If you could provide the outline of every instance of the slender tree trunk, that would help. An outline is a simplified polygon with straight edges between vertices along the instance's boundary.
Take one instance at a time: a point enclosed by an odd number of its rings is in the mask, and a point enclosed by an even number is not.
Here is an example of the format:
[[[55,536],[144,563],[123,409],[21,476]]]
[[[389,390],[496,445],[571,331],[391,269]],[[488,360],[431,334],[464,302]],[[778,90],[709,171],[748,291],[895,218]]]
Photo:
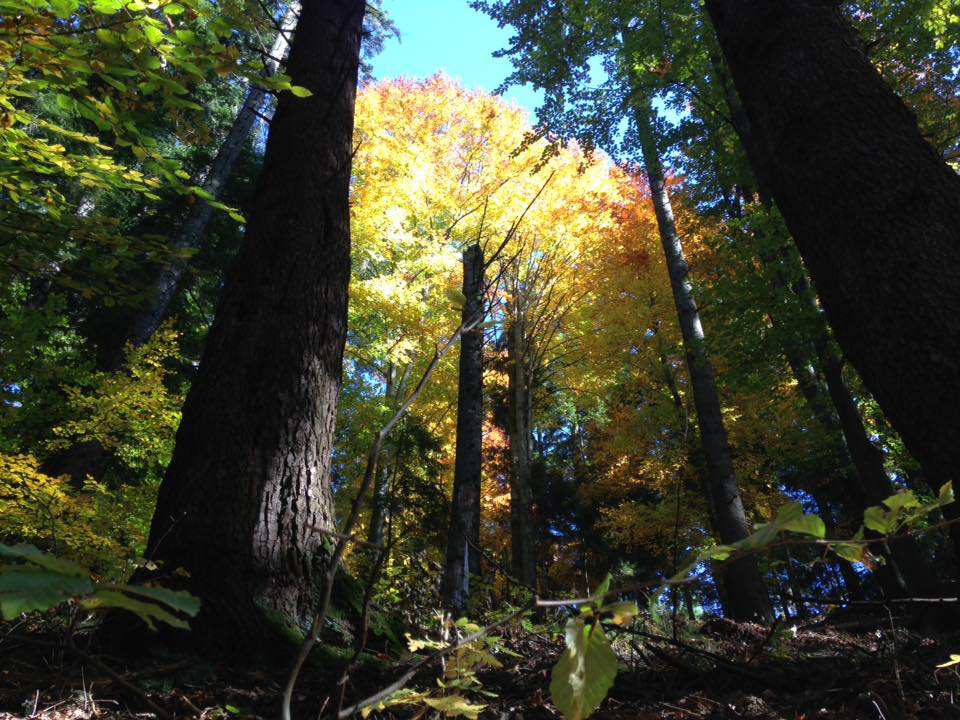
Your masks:
[[[467,606],[470,590],[470,576],[480,573],[479,541],[482,463],[483,391],[483,328],[479,327],[461,337],[459,373],[456,448],[453,493],[451,506],[443,590],[444,602],[453,610],[463,612]],[[463,323],[473,322],[484,313],[484,262],[483,251],[479,245],[472,245],[463,252],[463,294],[466,300],[462,312]]]
[[[810,616],[808,608],[802,599],[804,595],[803,590],[803,583],[797,573],[797,569],[795,565],[795,561],[788,547],[786,553],[786,571],[790,592],[793,597],[793,602],[796,612],[797,619],[804,619]]]
[[[367,540],[374,545],[382,545],[384,540],[384,530],[389,511],[391,484],[396,476],[402,461],[403,443],[402,439],[384,444],[379,455],[378,468],[371,495],[371,514]],[[410,360],[400,372],[392,361],[387,368],[384,399],[388,407],[395,411],[399,406],[414,366],[414,361]]]
[[[694,621],[697,619],[693,602],[692,591],[688,583],[680,586],[683,597],[684,604],[687,616],[690,621]]]
[[[506,327],[509,371],[508,378],[508,428],[511,464],[510,486],[511,490],[511,534],[512,564],[515,577],[526,586],[536,587],[536,550],[534,513],[531,480],[532,473],[531,454],[530,380],[526,352],[525,314],[520,293],[515,293],[513,316]]]
[[[819,330],[815,346],[827,387],[826,393],[817,374],[800,349],[788,342],[784,344],[784,352],[798,382],[798,387],[810,406],[814,416],[830,435],[839,433],[843,439],[843,455],[854,467],[856,475],[846,474],[849,492],[844,503],[861,520],[868,505],[877,505],[894,493],[895,489],[885,470],[883,452],[869,439],[857,406],[842,375],[842,363],[831,348],[826,326]],[[890,544],[890,554],[882,548],[874,548],[885,556],[887,563],[877,569],[877,575],[887,597],[927,596],[938,592],[938,586],[932,569],[913,538],[904,538]],[[816,303],[810,293],[811,310],[817,313]]]
[[[146,555],[162,563],[165,584],[185,587],[202,598],[202,611],[193,623],[195,637],[206,644],[231,649],[263,649],[275,636],[277,625],[299,630],[308,626],[320,593],[328,543],[319,530],[334,528],[334,505],[328,477],[346,328],[350,249],[348,197],[352,148],[353,117],[364,1],[332,0],[304,5],[287,65],[293,82],[313,91],[309,99],[280,94],[244,242],[227,278],[197,374],[185,403],[173,458],[162,483]],[[181,566],[190,576],[173,574]]]
[[[847,592],[848,600],[861,601],[866,598],[860,577],[854,568],[851,562],[845,558],[837,557],[835,561]]]
[[[137,311],[124,331],[109,344],[101,369],[111,373],[123,369],[128,342],[138,347],[148,342],[166,318],[186,270],[184,262],[176,259],[172,264],[162,269],[153,282],[149,303]],[[219,196],[230,175],[267,95],[265,89],[252,85],[205,178],[202,188],[215,197]],[[88,475],[99,481],[114,462],[114,454],[95,441],[72,445],[64,451],[52,455],[44,464],[44,472],[52,476],[69,475],[74,486],[82,487]],[[172,242],[173,249],[190,249],[199,247],[214,209],[206,201],[198,200],[191,208],[181,228]],[[274,58],[280,58],[286,53],[287,43],[286,35],[281,31],[276,39],[265,63],[268,75],[276,71],[278,64]],[[291,33],[296,21],[297,3],[292,3],[281,24],[286,33]]]
[[[847,591],[848,599],[855,600],[865,600],[866,598],[862,582],[851,562],[839,556],[834,556],[833,560],[837,565]],[[820,517],[824,520],[827,537],[836,537],[836,524],[830,506],[826,498],[826,491],[821,488],[814,488],[811,493],[817,505]],[[843,510],[850,510],[849,504],[836,504]]]
[[[387,509],[390,479],[392,471],[387,449],[381,451],[371,496],[371,513],[367,540],[374,545],[381,545],[384,537],[383,533]],[[384,391],[384,399],[387,407],[393,407],[395,403],[397,379],[397,366],[391,362],[387,367]]]
[[[890,421],[935,484],[950,481],[960,491],[960,360],[960,326],[955,313],[960,304],[960,178],[921,136],[914,116],[877,73],[838,3],[815,0],[705,0],[756,141],[750,160],[762,182],[771,190],[806,263],[839,344]],[[954,543],[960,543],[960,528],[953,527]]]
[[[665,178],[658,152],[649,100],[637,101],[636,118],[651,195],[665,254],[682,333],[700,432],[707,468],[708,501],[711,505],[721,543],[730,544],[739,541],[750,534],[734,471],[713,370],[704,345],[704,335],[679,235],[676,228]],[[723,569],[728,611],[734,619],[772,622],[772,608],[755,557],[748,556],[729,561]]]
[[[834,436],[841,430],[839,421],[827,393],[825,392],[820,379],[805,353],[795,345],[788,341],[783,344],[784,354],[801,394],[807,403],[813,416],[828,433]],[[771,318],[772,322],[776,325],[776,318]]]
[[[230,176],[268,95],[266,90],[256,85],[251,85],[243,102],[204,179],[201,189],[218,199]],[[166,318],[186,270],[184,262],[175,262],[160,272],[154,281],[149,305],[141,308],[131,321],[127,337],[114,352],[108,369],[115,370],[122,366],[124,358],[123,351],[127,341],[138,347],[148,341]],[[172,244],[175,249],[194,249],[200,246],[214,210],[206,201],[199,199],[190,209]],[[289,35],[295,28],[300,3],[292,2],[281,22],[281,28],[264,62],[266,75],[273,75],[287,51]]]
[[[390,487],[390,481],[396,470],[395,462],[391,462],[387,452],[382,452],[378,465],[377,471],[371,495],[371,512],[367,538],[368,542],[377,545],[383,545],[384,531],[388,510]]]
[[[869,438],[857,406],[843,377],[841,360],[831,350],[825,351],[824,372],[828,388],[837,410],[847,447],[854,461],[862,487],[863,506],[878,505],[897,491],[885,470],[883,453]],[[910,536],[889,542],[888,564],[892,566],[886,569],[887,578],[880,576],[886,592],[893,597],[916,596],[933,596],[939,594],[940,588],[933,570],[915,539]]]

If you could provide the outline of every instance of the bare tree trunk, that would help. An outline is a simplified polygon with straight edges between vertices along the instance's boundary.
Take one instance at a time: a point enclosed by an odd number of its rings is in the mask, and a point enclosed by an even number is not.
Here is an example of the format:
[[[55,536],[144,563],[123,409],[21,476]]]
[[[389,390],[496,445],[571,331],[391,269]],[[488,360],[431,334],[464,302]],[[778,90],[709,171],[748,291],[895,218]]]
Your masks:
[[[479,327],[462,336],[460,350],[456,449],[453,494],[451,506],[443,590],[444,602],[453,610],[462,612],[466,609],[470,592],[470,575],[480,575],[479,541],[482,466],[483,390],[483,328]],[[473,323],[484,311],[484,262],[483,251],[479,245],[472,245],[463,252],[463,294],[466,300],[462,312],[463,324]]]
[[[515,293],[513,316],[506,327],[509,371],[508,392],[508,428],[511,464],[510,486],[511,492],[511,534],[512,564],[515,577],[526,586],[536,587],[536,546],[533,498],[531,483],[532,466],[531,453],[531,399],[530,374],[525,349],[526,338],[525,325],[525,314],[520,293]]]
[[[261,650],[276,640],[278,625],[296,631],[308,626],[320,595],[327,556],[322,530],[334,528],[334,504],[328,477],[347,320],[347,287],[350,273],[349,186],[363,0],[330,0],[306,5],[300,15],[288,65],[293,82],[312,90],[311,98],[280,94],[244,243],[228,275],[195,380],[185,403],[173,457],[162,484],[146,554],[162,564],[163,584],[188,589],[202,599],[202,610],[194,622],[194,638],[208,647]],[[174,573],[184,567],[187,577]]]
[[[665,254],[682,333],[707,470],[708,499],[721,541],[726,544],[736,543],[750,534],[735,475],[713,371],[704,343],[704,334],[691,284],[680,238],[676,228],[669,196],[657,146],[649,100],[635,100],[636,120],[652,199]],[[772,608],[755,557],[747,556],[730,561],[722,568],[728,612],[736,619],[771,622],[773,618]]]

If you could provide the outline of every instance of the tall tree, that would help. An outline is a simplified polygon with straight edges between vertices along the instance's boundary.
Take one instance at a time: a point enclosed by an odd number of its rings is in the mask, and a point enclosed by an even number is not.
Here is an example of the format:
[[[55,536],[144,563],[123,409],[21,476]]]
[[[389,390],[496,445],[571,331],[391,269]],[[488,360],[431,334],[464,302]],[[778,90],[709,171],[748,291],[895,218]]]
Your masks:
[[[717,533],[723,543],[732,544],[747,537],[750,533],[735,473],[713,370],[705,345],[705,338],[681,241],[676,225],[654,131],[654,111],[650,102],[641,92],[635,101],[637,130],[642,150],[645,169],[669,272],[674,299],[679,319],[706,465],[708,502]],[[736,619],[769,622],[773,619],[772,607],[754,556],[744,556],[730,561],[722,570],[726,609]]]
[[[956,356],[960,332],[954,309],[960,305],[960,179],[921,135],[914,116],[886,84],[871,63],[839,4],[814,0],[706,0],[707,7],[756,140],[751,160],[760,179],[771,191],[800,250],[841,348],[933,482],[950,482],[960,491],[960,404],[960,364]],[[953,526],[954,544],[960,543],[960,528]]]
[[[362,22],[365,6],[364,0],[335,0],[306,4],[300,15],[287,67],[295,82],[313,92],[309,98],[280,94],[244,242],[227,279],[197,374],[185,403],[173,458],[161,487],[147,552],[169,574],[166,583],[183,585],[201,597],[204,606],[194,628],[203,639],[229,648],[262,646],[274,636],[277,624],[305,628],[316,605],[327,556],[322,531],[334,527],[333,504],[328,475],[346,328],[347,290],[350,270],[349,193],[353,121]],[[185,579],[172,572],[182,566],[190,575]]]
[[[512,571],[519,582],[529,588],[537,587],[537,551],[532,484],[533,376],[531,364],[530,339],[527,326],[529,310],[524,293],[517,286],[509,306],[509,317],[504,326],[507,351],[508,378],[507,403],[507,424],[511,470],[510,475],[510,514]],[[519,278],[514,285],[520,286]]]
[[[444,599],[453,610],[462,611],[466,609],[470,591],[470,574],[479,575],[480,567],[479,546],[483,435],[483,349],[484,339],[482,326],[462,334],[460,350],[456,440],[453,493],[451,506],[444,578]],[[462,321],[464,325],[474,324],[484,311],[484,255],[481,246],[474,244],[463,251],[463,297]]]

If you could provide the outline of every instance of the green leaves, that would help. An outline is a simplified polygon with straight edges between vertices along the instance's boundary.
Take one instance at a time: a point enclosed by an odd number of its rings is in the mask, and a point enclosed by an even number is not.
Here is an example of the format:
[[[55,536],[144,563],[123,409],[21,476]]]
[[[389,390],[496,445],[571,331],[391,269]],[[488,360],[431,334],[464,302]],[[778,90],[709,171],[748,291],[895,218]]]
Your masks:
[[[56,226],[64,219],[78,217],[76,193],[68,185],[80,184],[83,198],[90,190],[132,191],[151,201],[159,200],[162,188],[185,194],[188,186],[179,175],[180,161],[158,143],[157,124],[177,129],[178,140],[188,144],[204,137],[203,106],[189,98],[198,85],[228,74],[257,75],[263,69],[255,63],[243,63],[238,51],[227,48],[222,41],[252,26],[253,20],[242,6],[229,7],[190,0],[164,4],[161,0],[95,0],[87,5],[71,0],[10,0],[4,4],[4,16],[18,19],[0,35],[0,62],[5,68],[0,104],[0,191],[16,203],[16,217],[10,218],[11,209],[4,211],[4,227],[19,228],[26,223],[51,226],[50,233],[64,243],[68,235]],[[128,148],[134,159],[120,161],[117,148]],[[59,261],[58,252],[44,252],[44,262]],[[81,133],[62,127],[80,125]]]
[[[723,561],[738,553],[757,552],[768,547],[777,541],[782,533],[790,532],[808,536],[816,540],[824,540],[827,530],[823,521],[818,515],[805,513],[801,504],[796,502],[789,502],[780,507],[774,521],[759,526],[754,533],[733,544],[712,546],[704,549],[690,562],[671,578],[671,582],[683,582],[689,579],[689,575],[699,563],[710,560]]]
[[[0,543],[0,557],[23,561],[30,565],[34,565],[61,575],[85,577],[89,576],[89,570],[71,561],[46,554],[31,544],[23,543],[11,546]]]
[[[862,543],[838,543],[831,548],[837,555],[851,562],[864,562],[865,559],[866,545]]]
[[[600,705],[613,683],[617,673],[617,659],[599,623],[585,624],[583,616],[569,620],[566,627],[566,649],[553,670],[550,688],[552,701],[568,720],[582,720],[592,714]]]
[[[89,571],[78,564],[46,554],[30,544],[8,545],[0,544],[0,557],[16,560],[20,564],[0,566],[0,616],[5,620],[13,620],[23,613],[46,610],[72,600],[87,609],[118,608],[134,612],[154,631],[158,621],[187,631],[189,626],[182,616],[195,617],[200,608],[200,601],[189,593],[174,591],[165,588],[126,584],[116,585],[95,583]]]
[[[635,601],[619,601],[604,605],[604,601],[610,590],[611,578],[609,574],[591,596],[591,602],[581,607],[578,617],[569,620],[565,629],[566,649],[553,670],[550,688],[552,700],[567,720],[582,720],[594,712],[606,696],[615,679],[617,672],[617,658],[604,633],[600,621],[601,615],[608,614],[613,623],[619,625],[629,625],[640,611]]]
[[[792,502],[781,507],[773,524],[778,529],[782,531],[788,531],[810,536],[819,539],[824,539],[826,532],[826,528],[822,519],[817,515],[804,513],[802,506],[798,503]]]
[[[884,500],[882,505],[872,506],[866,509],[864,513],[864,526],[882,535],[890,535],[895,533],[902,527],[916,522],[934,510],[953,502],[954,498],[951,484],[947,482],[941,487],[937,498],[931,502],[923,503],[912,490],[902,490]]]
[[[0,571],[0,616],[5,620],[13,620],[23,613],[54,607],[76,596],[87,594],[93,590],[93,585],[89,577],[78,577],[27,566],[13,568]]]
[[[105,608],[121,608],[135,613],[146,623],[151,630],[156,631],[156,621],[165,623],[173,627],[188,630],[189,626],[185,621],[177,617],[162,606],[133,598],[117,590],[100,589],[88,596],[78,600],[79,604],[86,609],[93,610]]]
[[[941,486],[938,495],[938,501],[941,506],[954,502],[954,494],[952,484],[952,482],[948,481]]]

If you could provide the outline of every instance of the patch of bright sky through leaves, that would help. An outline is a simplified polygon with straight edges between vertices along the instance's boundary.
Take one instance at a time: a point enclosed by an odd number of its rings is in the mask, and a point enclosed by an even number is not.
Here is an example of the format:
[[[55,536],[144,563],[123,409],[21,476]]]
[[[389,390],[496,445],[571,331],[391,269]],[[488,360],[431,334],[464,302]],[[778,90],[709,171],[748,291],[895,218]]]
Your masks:
[[[388,38],[383,50],[372,62],[375,80],[385,80],[399,77],[425,79],[439,72],[458,80],[467,88],[494,92],[513,71],[509,58],[494,58],[493,53],[509,46],[513,29],[499,27],[490,17],[470,7],[469,0],[384,0],[383,7],[398,28],[401,38]],[[514,102],[527,111],[531,122],[535,122],[535,114],[543,99],[543,92],[528,86],[510,86],[502,95],[509,102]],[[676,122],[680,117],[658,99],[654,103],[669,122]],[[600,84],[604,76],[600,62],[597,58],[591,65],[591,81]],[[622,120],[619,135],[624,132],[627,122]]]
[[[460,80],[465,87],[493,92],[513,70],[509,58],[493,58],[494,52],[508,46],[512,30],[498,28],[495,21],[470,7],[467,0],[384,0],[383,7],[396,24],[401,34],[401,40],[388,39],[382,53],[372,60],[375,79],[384,80],[399,77],[424,79],[442,70],[447,76]],[[527,86],[508,88],[502,96],[528,111],[532,121],[536,109],[542,101],[542,93]]]

